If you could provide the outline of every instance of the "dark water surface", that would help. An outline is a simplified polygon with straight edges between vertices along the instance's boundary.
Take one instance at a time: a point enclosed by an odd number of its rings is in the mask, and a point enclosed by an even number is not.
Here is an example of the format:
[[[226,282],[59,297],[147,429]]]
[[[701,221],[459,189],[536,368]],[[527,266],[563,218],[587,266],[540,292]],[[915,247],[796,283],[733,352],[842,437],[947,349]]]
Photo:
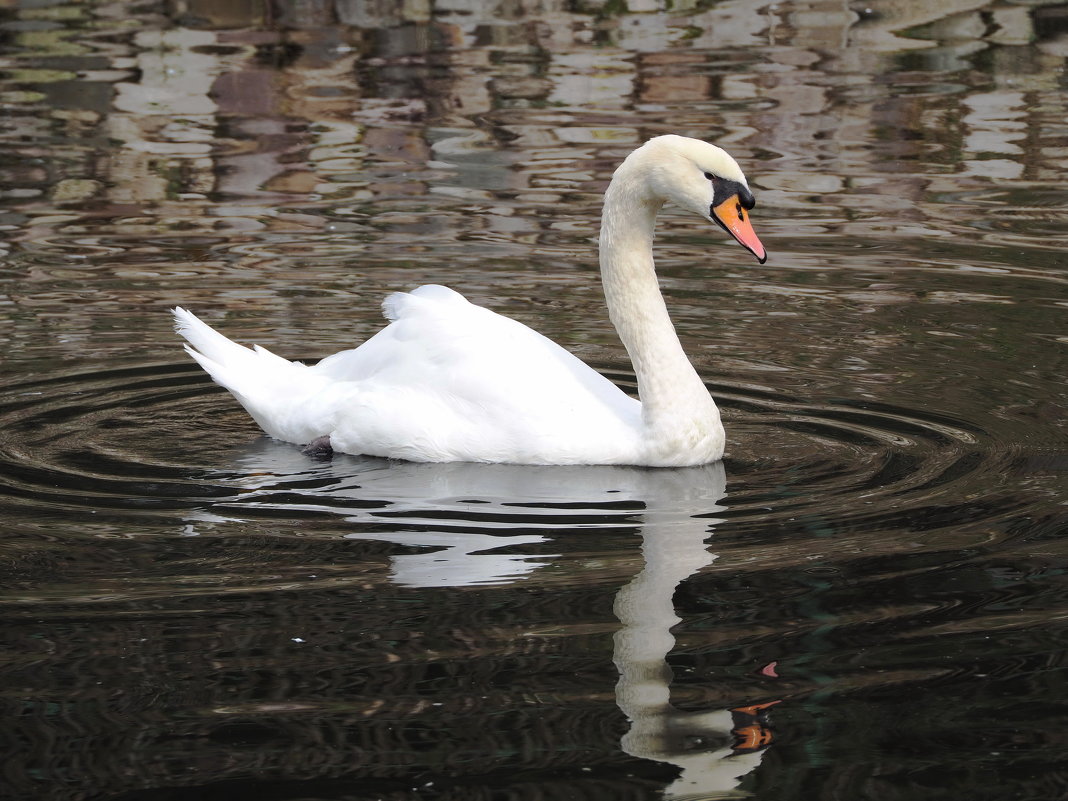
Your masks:
[[[436,799],[486,801],[649,799],[1059,799],[1068,797],[1068,546],[1068,386],[1068,4],[1044,2],[537,2],[179,1],[163,3],[31,1],[0,3],[0,334],[3,338],[0,390],[0,797],[15,799]],[[753,220],[771,256],[762,267],[718,231],[673,211],[662,218],[657,267],[683,342],[725,413],[729,454],[723,464],[683,470],[404,464],[343,456],[320,462],[268,439],[181,351],[166,309],[181,303],[241,342],[259,342],[288,357],[313,359],[359,342],[382,325],[378,305],[385,293],[437,281],[536,327],[631,389],[634,376],[604,312],[594,254],[600,196],[617,161],[644,139],[667,131],[715,140],[738,157],[758,198]]]

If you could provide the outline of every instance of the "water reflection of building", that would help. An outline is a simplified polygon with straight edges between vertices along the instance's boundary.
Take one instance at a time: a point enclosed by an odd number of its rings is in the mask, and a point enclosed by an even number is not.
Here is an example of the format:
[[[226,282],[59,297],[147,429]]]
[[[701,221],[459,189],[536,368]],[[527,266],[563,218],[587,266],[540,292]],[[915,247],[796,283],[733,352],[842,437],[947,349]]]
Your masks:
[[[596,225],[597,197],[618,157],[650,134],[673,131],[715,139],[751,164],[763,208],[776,207],[782,223],[765,222],[765,231],[803,236],[823,225],[864,235],[875,225],[928,236],[949,233],[951,224],[924,209],[928,194],[971,190],[991,180],[1047,181],[1065,170],[1057,126],[1064,115],[1065,26],[1055,4],[1014,5],[959,0],[937,7],[918,2],[879,3],[871,13],[831,0],[792,3],[632,4],[625,15],[608,3],[530,2],[285,3],[182,0],[164,16],[120,4],[9,9],[14,47],[5,56],[4,98],[11,110],[3,146],[23,158],[7,166],[3,205],[17,215],[12,239],[31,255],[102,257],[98,237],[172,237],[166,260],[284,271],[292,259],[364,259],[379,266],[425,257],[462,237],[484,258],[559,257],[556,281],[570,281],[566,264],[592,264],[586,245]],[[289,307],[271,290],[253,295],[243,288],[232,293],[237,302]],[[445,280],[457,274],[431,263],[419,280]],[[202,234],[224,237],[204,259]],[[137,289],[148,300],[158,298],[148,283]]]
[[[282,194],[312,205],[324,194],[365,196],[372,181],[358,180],[368,150],[389,162],[403,153],[419,166],[430,160],[435,128],[489,126],[484,156],[506,139],[526,151],[571,145],[631,145],[658,127],[612,114],[663,109],[671,114],[663,126],[715,137],[737,148],[770,148],[780,156],[775,178],[785,203],[791,194],[809,191],[790,172],[810,173],[814,158],[825,176],[848,177],[852,163],[872,167],[866,144],[872,125],[892,120],[876,108],[892,98],[849,76],[883,70],[887,52],[914,51],[940,71],[966,68],[978,52],[1000,45],[1028,51],[1027,64],[1002,61],[995,73],[1016,84],[978,93],[953,92],[939,98],[947,109],[959,104],[964,150],[976,155],[966,169],[979,175],[991,152],[1007,157],[986,166],[992,174],[1011,175],[1025,168],[1012,146],[1029,110],[1023,91],[1056,88],[1063,47],[1029,47],[1041,9],[996,6],[965,0],[937,8],[918,2],[881,3],[876,12],[853,12],[835,1],[786,4],[721,4],[702,10],[665,11],[655,4],[628,15],[574,13],[571,3],[510,4],[490,18],[480,2],[377,4],[346,2],[307,4],[211,3],[190,1],[173,4],[179,26],[155,29],[150,18],[128,48],[112,51],[115,94],[111,110],[91,102],[106,134],[124,144],[106,155],[112,184],[107,193],[116,203],[163,202],[177,194],[188,202],[213,190],[248,199]],[[900,110],[897,124],[917,126],[935,136],[948,133],[946,112]],[[529,189],[503,164],[498,176],[478,175],[490,191]],[[47,50],[70,46],[68,36],[28,40]],[[50,82],[41,74],[45,94],[54,97],[71,80]],[[58,193],[65,203],[78,197],[74,183]],[[713,66],[717,51],[745,52]],[[829,72],[840,77],[835,89],[821,78]],[[388,190],[406,192],[404,182],[393,181]],[[843,187],[826,185],[818,191],[832,195]],[[553,120],[547,108],[567,109]],[[830,133],[835,147],[818,144]],[[184,216],[198,206],[186,202]]]

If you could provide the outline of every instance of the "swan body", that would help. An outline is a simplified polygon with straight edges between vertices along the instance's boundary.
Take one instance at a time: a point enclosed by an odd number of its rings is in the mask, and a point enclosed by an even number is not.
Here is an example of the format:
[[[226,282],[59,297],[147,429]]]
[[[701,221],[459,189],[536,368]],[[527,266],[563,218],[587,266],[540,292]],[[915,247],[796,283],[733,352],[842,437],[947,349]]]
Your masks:
[[[465,461],[528,464],[614,464],[688,467],[721,459],[725,436],[716,405],[683,352],[657,284],[651,249],[655,214],[669,200],[721,225],[763,262],[766,256],[744,212],[754,204],[741,169],[725,151],[700,140],[662,135],[633,152],[617,170],[606,193],[600,240],[601,271],[610,317],[635,365],[640,401],[630,397],[568,351],[523,324],[471,303],[452,289],[432,284],[389,296],[382,305],[389,324],[357,348],[332,355],[313,366],[288,361],[257,345],[250,349],[229,340],[182,308],[174,309],[177,330],[188,342],[186,350],[215,380],[231,392],[269,436],[302,445],[327,438],[333,451],[427,462]]]

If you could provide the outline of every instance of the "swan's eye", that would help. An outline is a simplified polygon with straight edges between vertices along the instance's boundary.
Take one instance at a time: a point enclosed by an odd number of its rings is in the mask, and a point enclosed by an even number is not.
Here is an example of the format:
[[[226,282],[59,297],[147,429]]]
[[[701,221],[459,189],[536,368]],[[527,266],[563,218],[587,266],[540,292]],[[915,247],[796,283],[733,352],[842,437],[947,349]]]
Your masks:
[[[708,172],[704,172],[704,177],[709,180],[712,181],[715,177],[712,173]]]

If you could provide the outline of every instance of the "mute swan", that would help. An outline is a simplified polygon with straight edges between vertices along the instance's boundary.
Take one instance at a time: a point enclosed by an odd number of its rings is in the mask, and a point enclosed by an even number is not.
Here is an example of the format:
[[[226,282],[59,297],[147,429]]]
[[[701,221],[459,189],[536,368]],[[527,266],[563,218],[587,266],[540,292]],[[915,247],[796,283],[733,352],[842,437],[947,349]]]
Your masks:
[[[725,437],[717,407],[683,351],[658,288],[651,249],[655,216],[667,200],[721,226],[763,264],[767,256],[745,213],[756,203],[740,168],[729,154],[708,142],[674,135],[655,137],[631,153],[616,170],[605,195],[599,244],[601,274],[609,315],[634,364],[640,403],[567,351],[523,324],[471,303],[452,289],[432,284],[388,296],[382,306],[390,323],[359,347],[329,356],[314,366],[288,361],[256,345],[251,349],[237,345],[180,307],[174,310],[177,331],[187,340],[186,351],[220,384],[229,390],[270,437],[300,444],[310,443],[342,452],[426,462],[466,461],[529,464],[611,464],[653,466],[693,466],[721,459]]]

